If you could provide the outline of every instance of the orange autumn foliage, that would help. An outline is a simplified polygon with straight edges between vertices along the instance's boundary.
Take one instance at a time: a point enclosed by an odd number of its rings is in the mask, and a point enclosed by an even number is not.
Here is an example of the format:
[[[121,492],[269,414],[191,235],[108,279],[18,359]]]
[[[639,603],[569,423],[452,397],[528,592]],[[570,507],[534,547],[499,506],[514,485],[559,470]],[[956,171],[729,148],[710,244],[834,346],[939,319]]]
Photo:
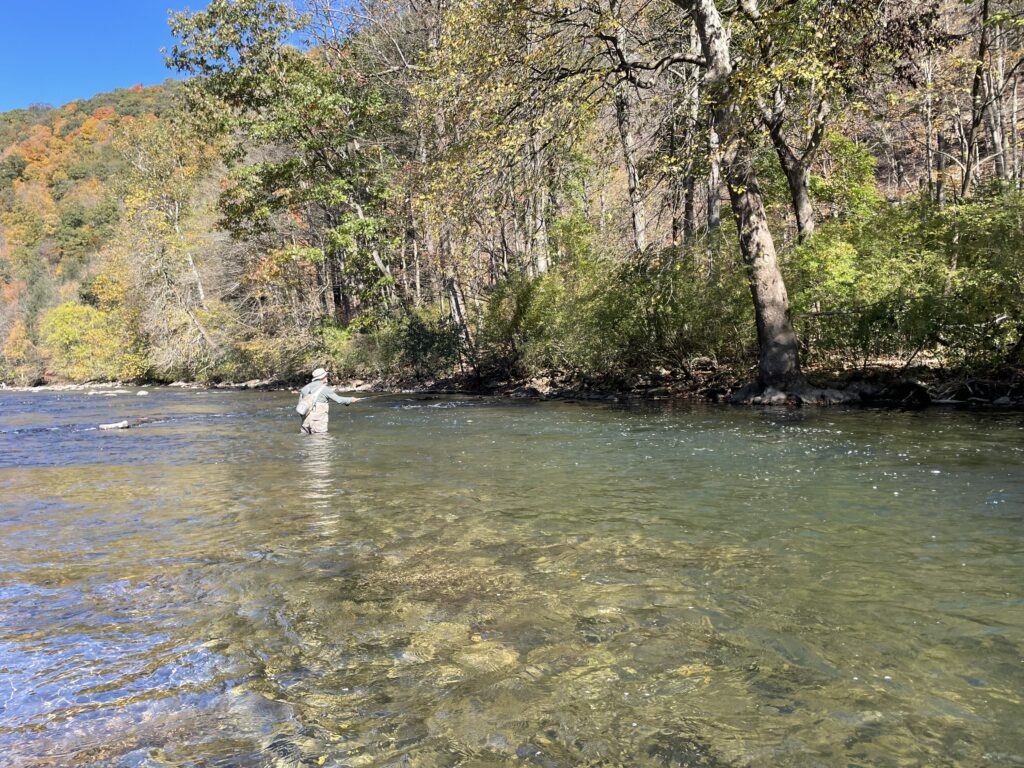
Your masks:
[[[3,283],[0,287],[0,299],[4,304],[11,305],[16,303],[26,288],[26,283],[22,280],[14,280],[7,283]]]

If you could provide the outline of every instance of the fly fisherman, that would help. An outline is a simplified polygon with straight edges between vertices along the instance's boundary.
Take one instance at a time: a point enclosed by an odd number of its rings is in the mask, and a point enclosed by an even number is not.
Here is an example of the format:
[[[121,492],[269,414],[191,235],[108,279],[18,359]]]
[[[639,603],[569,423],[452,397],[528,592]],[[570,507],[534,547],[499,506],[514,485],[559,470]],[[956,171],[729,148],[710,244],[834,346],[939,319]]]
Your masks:
[[[295,411],[304,416],[301,426],[301,433],[306,434],[326,433],[328,431],[329,399],[346,406],[356,402],[359,398],[338,396],[328,384],[328,372],[322,368],[317,368],[312,373],[312,381],[302,388],[298,405]]]

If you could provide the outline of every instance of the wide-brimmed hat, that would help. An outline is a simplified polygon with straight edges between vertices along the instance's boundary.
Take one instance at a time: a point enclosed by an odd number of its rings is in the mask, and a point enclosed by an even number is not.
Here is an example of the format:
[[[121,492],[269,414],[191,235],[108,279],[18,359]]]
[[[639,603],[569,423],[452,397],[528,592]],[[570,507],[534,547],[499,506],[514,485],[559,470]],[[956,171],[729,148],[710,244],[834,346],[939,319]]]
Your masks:
[[[326,370],[322,368],[316,368],[312,373],[312,378],[315,380],[323,379],[327,377],[328,374]]]

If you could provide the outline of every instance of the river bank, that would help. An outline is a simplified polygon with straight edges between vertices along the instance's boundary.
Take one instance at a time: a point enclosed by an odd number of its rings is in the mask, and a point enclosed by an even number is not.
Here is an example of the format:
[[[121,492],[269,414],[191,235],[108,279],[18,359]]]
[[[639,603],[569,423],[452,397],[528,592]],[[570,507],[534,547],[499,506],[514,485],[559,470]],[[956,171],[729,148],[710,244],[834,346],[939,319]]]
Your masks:
[[[575,382],[556,375],[510,380],[488,381],[469,375],[427,380],[392,378],[340,378],[334,386],[342,391],[407,394],[461,394],[549,400],[568,400],[621,402],[643,400],[786,406],[841,404],[913,408],[934,406],[1024,408],[1024,380],[1018,375],[1002,378],[941,377],[925,370],[924,375],[908,376],[892,369],[879,369],[847,375],[825,374],[809,376],[815,399],[770,391],[752,400],[743,396],[749,381],[749,372],[738,372],[730,369],[677,371],[661,368],[626,387]],[[11,386],[0,381],[0,391],[18,392],[83,391],[100,396],[146,393],[146,386],[202,390],[296,391],[306,382],[303,377],[281,377],[233,382],[208,383],[187,381],[163,382],[55,382],[32,386]]]

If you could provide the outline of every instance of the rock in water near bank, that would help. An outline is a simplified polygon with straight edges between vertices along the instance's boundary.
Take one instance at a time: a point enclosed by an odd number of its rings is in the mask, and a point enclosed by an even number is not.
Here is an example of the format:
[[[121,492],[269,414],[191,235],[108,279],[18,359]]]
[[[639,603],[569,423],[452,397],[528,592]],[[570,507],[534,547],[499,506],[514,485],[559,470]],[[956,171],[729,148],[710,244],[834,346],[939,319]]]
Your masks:
[[[139,390],[136,394],[136,396],[148,396],[148,391],[144,390]]]
[[[828,405],[855,403],[905,409],[919,409],[933,405],[960,406],[1012,406],[1018,403],[1024,405],[1024,388],[1020,383],[976,380],[946,384],[938,388],[913,379],[902,379],[882,384],[855,381],[839,388],[818,388],[808,385],[800,385],[782,390],[753,383],[738,390],[728,399],[734,404],[779,406]]]
[[[812,405],[825,406],[861,402],[863,393],[854,389],[841,390],[832,388],[821,389],[808,386],[799,386],[789,390],[780,390],[773,387],[765,387],[755,383],[742,388],[731,396],[730,401],[735,404],[755,405],[790,406]]]
[[[933,400],[927,388],[923,383],[912,380],[904,380],[891,383],[873,395],[868,401],[873,404],[906,408],[923,408],[932,404]]]
[[[126,420],[123,421],[114,423],[102,424],[99,425],[99,429],[103,430],[124,429],[129,429],[129,422]]]

